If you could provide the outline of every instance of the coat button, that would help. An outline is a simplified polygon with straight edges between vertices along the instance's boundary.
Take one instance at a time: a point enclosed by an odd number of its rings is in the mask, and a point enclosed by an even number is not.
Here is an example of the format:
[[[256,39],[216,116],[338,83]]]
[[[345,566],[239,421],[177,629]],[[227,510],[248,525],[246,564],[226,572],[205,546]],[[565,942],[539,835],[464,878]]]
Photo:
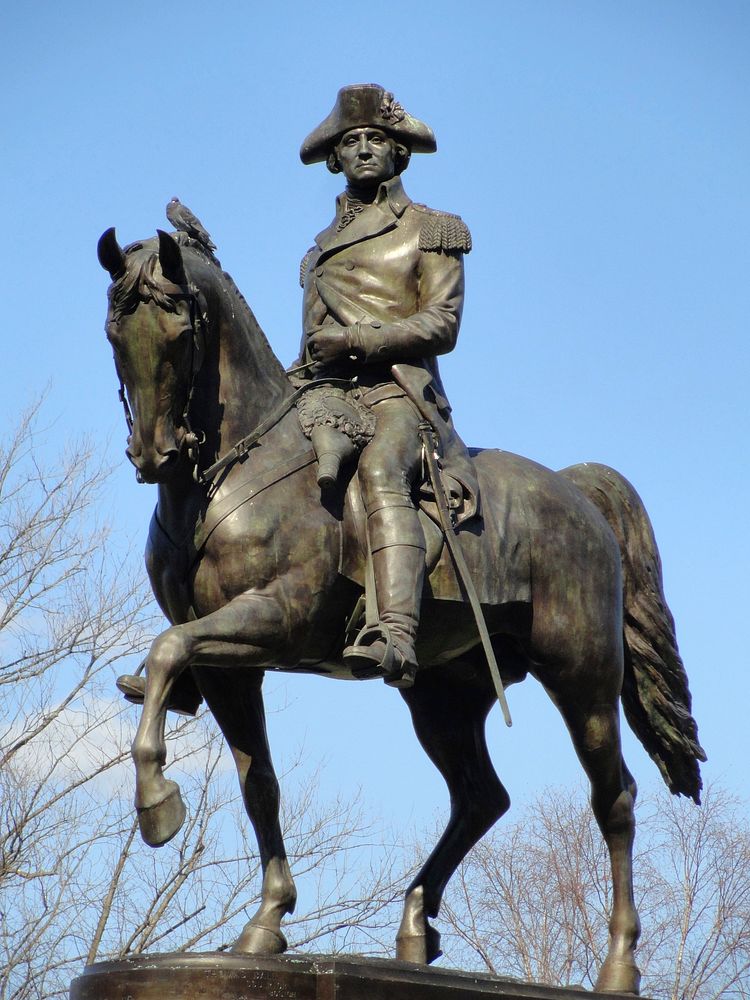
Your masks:
[[[345,268],[347,271],[351,271],[355,269],[355,265],[353,262],[349,261],[345,263]]]
[[[379,322],[380,321],[374,320],[370,322],[370,326],[374,329],[380,329],[382,324]]]
[[[318,267],[315,272],[318,277],[319,275],[319,277],[323,275],[323,269],[322,267]]]

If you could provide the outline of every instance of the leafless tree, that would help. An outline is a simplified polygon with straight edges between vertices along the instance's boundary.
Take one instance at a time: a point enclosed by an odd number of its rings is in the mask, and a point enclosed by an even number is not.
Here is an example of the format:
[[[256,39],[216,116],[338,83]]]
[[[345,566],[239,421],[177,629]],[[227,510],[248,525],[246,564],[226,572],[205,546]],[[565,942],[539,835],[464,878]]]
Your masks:
[[[78,891],[82,871],[90,869],[92,854],[114,834],[115,818],[100,806],[99,788],[124,760],[126,744],[116,740],[119,710],[110,693],[112,669],[120,659],[143,651],[154,614],[146,587],[97,513],[106,485],[107,473],[90,445],[56,449],[50,447],[53,434],[40,428],[41,404],[37,403],[24,415],[12,436],[0,443],[0,796],[0,900],[3,920],[0,939],[0,996],[24,996],[24,981],[40,992],[47,974],[36,976],[40,956],[46,954],[48,967],[65,961],[67,938],[77,932]]]
[[[744,998],[750,996],[750,831],[746,806],[716,786],[705,792],[701,811],[669,799],[656,808],[651,802],[645,823],[654,857],[660,859],[654,873],[656,909],[650,916],[650,954],[647,968],[649,988],[654,996],[680,1000],[726,997]]]
[[[611,887],[608,857],[585,797],[550,790],[534,802],[513,825],[501,825],[470,854],[449,889],[444,915],[450,929],[442,940],[449,959],[453,964],[555,985],[582,985],[591,989],[606,949]],[[638,954],[645,995],[662,1000],[702,1000],[750,996],[750,825],[740,804],[718,788],[708,788],[701,809],[663,794],[648,798],[639,809],[635,892],[644,926]]]
[[[70,981],[87,962],[149,951],[226,948],[257,905],[260,880],[256,846],[240,804],[235,774],[210,717],[175,723],[170,732],[170,758],[185,792],[190,815],[178,838],[157,852],[142,845],[132,813],[132,777],[128,751],[138,711],[120,701],[113,683],[126,658],[141,657],[161,620],[148,593],[139,555],[134,558],[101,517],[108,473],[85,443],[59,453],[49,448],[54,433],[41,427],[42,409],[32,406],[7,444],[0,442],[0,897],[0,1000],[23,1000],[66,996]],[[383,840],[363,815],[358,802],[321,801],[316,775],[301,778],[291,762],[286,783],[294,788],[284,821],[291,862],[302,891],[300,909],[287,927],[292,946],[331,950],[354,946],[363,952],[383,953],[378,934],[386,912],[404,886],[390,875],[392,861],[376,846]]]

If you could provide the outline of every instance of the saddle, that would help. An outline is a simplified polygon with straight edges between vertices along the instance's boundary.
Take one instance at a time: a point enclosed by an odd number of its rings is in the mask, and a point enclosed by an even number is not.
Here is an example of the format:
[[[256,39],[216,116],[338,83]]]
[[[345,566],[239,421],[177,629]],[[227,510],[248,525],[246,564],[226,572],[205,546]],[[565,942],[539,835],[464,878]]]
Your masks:
[[[530,585],[518,582],[529,579],[528,526],[524,506],[509,485],[514,478],[517,456],[494,449],[467,449],[484,497],[480,512],[461,522],[456,531],[480,601],[484,604],[530,600]],[[457,575],[453,559],[447,548],[432,488],[426,483],[419,496],[418,510],[426,545],[425,598],[465,603],[466,595]],[[367,551],[365,524],[366,517],[354,462],[345,467],[344,481],[334,488],[344,491],[339,568],[341,575],[363,587],[365,583]],[[245,503],[257,497],[266,489],[314,464],[316,460],[314,449],[310,449],[273,467],[264,474],[239,484],[233,492],[210,504],[193,540],[196,554],[222,521]],[[461,483],[448,477],[444,482],[449,504],[460,504]],[[155,517],[150,531],[159,533],[160,526]]]
[[[510,490],[495,476],[493,466],[503,457],[515,459],[511,454],[488,449],[469,449],[484,496],[480,513],[459,524],[456,534],[480,602],[486,605],[498,604],[498,600],[511,602],[531,600],[528,567],[530,558],[526,530],[526,513],[517,503],[513,503]],[[418,513],[426,544],[426,569],[423,599],[464,603],[467,599],[441,526],[432,490],[427,486],[419,494]],[[353,469],[346,488],[341,529],[342,534],[339,573],[364,589],[366,576],[367,545],[365,529],[366,514],[356,473]],[[449,499],[456,496],[461,484],[448,481]]]

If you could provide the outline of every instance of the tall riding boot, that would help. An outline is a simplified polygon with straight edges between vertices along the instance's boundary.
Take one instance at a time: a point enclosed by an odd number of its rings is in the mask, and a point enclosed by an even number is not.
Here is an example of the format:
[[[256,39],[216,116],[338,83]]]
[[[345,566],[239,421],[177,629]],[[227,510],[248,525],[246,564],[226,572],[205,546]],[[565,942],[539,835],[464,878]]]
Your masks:
[[[418,627],[425,567],[425,543],[417,512],[413,507],[399,506],[382,508],[373,512],[368,519],[368,537],[372,555],[378,611],[378,627],[363,630],[353,645],[344,650],[344,659],[356,676],[371,676],[384,675],[387,684],[405,689],[413,684],[417,663],[414,646]]]

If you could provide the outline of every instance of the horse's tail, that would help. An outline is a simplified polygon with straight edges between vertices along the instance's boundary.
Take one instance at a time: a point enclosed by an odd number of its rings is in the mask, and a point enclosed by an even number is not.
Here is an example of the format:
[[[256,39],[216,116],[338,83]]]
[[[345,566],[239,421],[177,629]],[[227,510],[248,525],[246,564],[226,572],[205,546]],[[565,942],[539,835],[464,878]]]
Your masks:
[[[571,481],[589,498],[605,517],[616,537],[621,551],[623,582],[625,668],[622,701],[627,721],[659,769],[670,790],[675,794],[682,794],[699,803],[702,784],[698,762],[707,758],[698,740],[697,725],[691,714],[691,699],[686,671],[678,651],[673,618],[664,596],[661,561],[650,521],[641,499],[630,483],[613,469],[594,463],[584,463],[562,470],[562,474]]]

